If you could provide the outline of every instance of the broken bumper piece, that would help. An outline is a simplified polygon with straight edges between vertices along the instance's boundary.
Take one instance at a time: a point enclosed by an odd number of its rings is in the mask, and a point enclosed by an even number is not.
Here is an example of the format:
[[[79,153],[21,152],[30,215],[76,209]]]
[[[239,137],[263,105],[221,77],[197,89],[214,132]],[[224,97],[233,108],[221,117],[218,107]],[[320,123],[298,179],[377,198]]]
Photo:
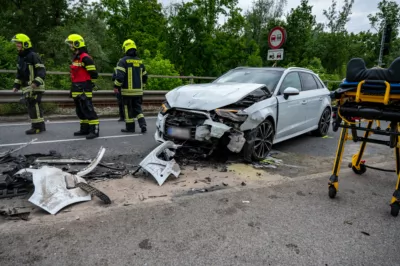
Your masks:
[[[172,157],[176,154],[173,150],[179,149],[180,145],[176,145],[170,141],[166,141],[153,150],[139,165],[156,179],[160,187],[171,174],[178,178],[181,171],[179,166]]]
[[[39,169],[32,169],[28,168],[20,170],[17,174],[21,174],[24,172],[28,172],[32,173],[35,190],[29,201],[50,213],[55,214],[66,206],[76,203],[91,200],[91,195],[74,185],[81,182],[86,183],[86,181],[81,177],[64,172],[60,169],[54,167],[44,166]]]

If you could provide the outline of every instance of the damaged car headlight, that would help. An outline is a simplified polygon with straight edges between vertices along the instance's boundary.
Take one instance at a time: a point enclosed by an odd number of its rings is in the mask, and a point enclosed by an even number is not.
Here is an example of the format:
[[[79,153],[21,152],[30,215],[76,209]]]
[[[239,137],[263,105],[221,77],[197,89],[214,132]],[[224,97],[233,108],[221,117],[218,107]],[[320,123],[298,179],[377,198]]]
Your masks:
[[[165,101],[161,106],[159,110],[159,112],[163,115],[165,115],[167,111],[171,108],[167,101]]]
[[[247,118],[248,116],[245,114],[238,114],[238,112],[237,110],[223,109],[216,109],[215,111],[218,116],[229,119],[233,121],[240,122],[244,122]]]

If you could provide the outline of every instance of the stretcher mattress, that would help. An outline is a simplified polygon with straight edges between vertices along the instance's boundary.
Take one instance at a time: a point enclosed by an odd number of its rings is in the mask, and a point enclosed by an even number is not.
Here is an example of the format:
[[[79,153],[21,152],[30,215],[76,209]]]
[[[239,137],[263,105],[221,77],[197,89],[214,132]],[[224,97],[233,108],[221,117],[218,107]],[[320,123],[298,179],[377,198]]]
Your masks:
[[[375,68],[367,69],[365,62],[362,58],[354,58],[349,61],[347,65],[346,78],[346,82],[359,82],[363,80],[381,80],[386,81],[390,83],[400,83],[400,57],[397,57],[387,69]]]
[[[361,90],[362,93],[373,94],[384,94],[386,90],[386,86],[384,84],[370,83],[367,82],[362,85]],[[338,86],[341,88],[340,92],[351,91],[356,91],[359,82],[348,82],[347,80],[342,83]],[[390,83],[390,93],[393,94],[400,94],[400,83]]]

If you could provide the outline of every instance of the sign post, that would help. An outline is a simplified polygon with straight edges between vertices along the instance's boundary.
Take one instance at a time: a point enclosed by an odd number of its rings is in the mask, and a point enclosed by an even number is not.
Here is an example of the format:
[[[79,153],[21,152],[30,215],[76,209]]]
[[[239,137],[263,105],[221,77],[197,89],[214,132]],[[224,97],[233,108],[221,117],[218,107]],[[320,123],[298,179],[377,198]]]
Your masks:
[[[279,61],[283,60],[284,53],[284,49],[280,49],[283,45],[285,42],[287,38],[287,34],[285,29],[281,27],[278,26],[273,28],[270,32],[268,36],[268,45],[272,49],[268,50],[267,60],[270,61],[275,61],[274,66],[276,65],[277,61]]]

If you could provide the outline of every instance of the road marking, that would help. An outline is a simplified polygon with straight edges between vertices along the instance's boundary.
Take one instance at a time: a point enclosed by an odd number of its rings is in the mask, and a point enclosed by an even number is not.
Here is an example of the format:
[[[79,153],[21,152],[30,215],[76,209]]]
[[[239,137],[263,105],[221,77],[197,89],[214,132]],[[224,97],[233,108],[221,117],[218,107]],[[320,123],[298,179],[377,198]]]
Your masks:
[[[39,144],[57,143],[66,142],[80,141],[84,140],[91,141],[84,138],[76,138],[72,139],[67,139],[57,140],[41,141],[37,141],[30,144],[30,145]],[[110,139],[128,137],[135,137],[144,135],[142,134],[133,134],[131,135],[122,135],[108,136],[104,136],[96,138],[97,139]],[[27,142],[17,143],[4,144],[0,144],[0,147],[17,146],[26,144],[28,141]]]
[[[28,122],[24,123],[1,123],[0,121],[0,127],[18,126],[24,126],[32,124]],[[46,124],[60,124],[75,123],[79,123],[79,120],[68,120],[64,121],[54,121],[46,122]],[[113,121],[117,122],[116,118],[112,119],[103,119],[99,121],[101,122],[108,122]],[[149,120],[152,119],[156,119],[156,117],[153,116],[149,117],[144,117]]]

